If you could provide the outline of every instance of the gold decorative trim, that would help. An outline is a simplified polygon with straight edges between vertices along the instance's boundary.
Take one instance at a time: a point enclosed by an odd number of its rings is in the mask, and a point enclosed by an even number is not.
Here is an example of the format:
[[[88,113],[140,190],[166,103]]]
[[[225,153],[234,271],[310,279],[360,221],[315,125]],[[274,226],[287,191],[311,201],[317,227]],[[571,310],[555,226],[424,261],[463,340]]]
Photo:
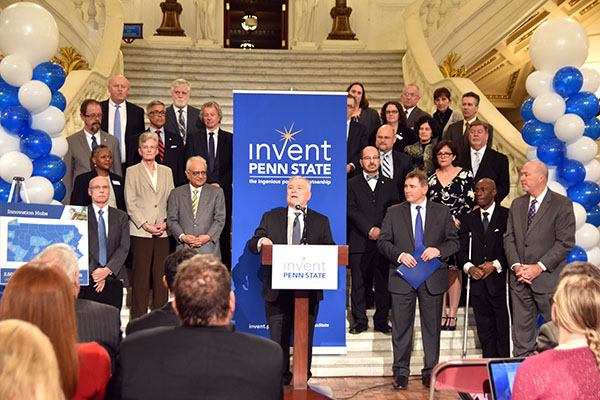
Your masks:
[[[578,4],[580,0],[570,0],[569,3],[568,3],[570,7],[571,7],[577,4],[577,2]]]
[[[582,16],[586,14],[591,10],[600,4],[600,0],[596,0],[578,12]]]
[[[71,47],[63,47],[59,50],[59,54],[64,58],[53,57],[50,61],[58,64],[62,66],[65,71],[67,75],[72,71],[77,70],[90,70],[89,65],[75,49]]]
[[[489,59],[478,66],[473,70],[468,73],[468,77],[469,77],[475,74],[493,62],[497,59],[497,58],[496,54]]]
[[[486,95],[486,97],[490,100],[506,100],[511,99],[520,73],[520,70],[516,70],[512,75],[510,80],[508,89],[506,94],[502,95]]]
[[[515,43],[515,45],[518,45],[532,36],[535,31],[535,29],[532,29],[524,35],[519,38]]]
[[[480,80],[481,80],[493,73],[497,71],[501,68],[505,66],[505,63],[503,62],[495,67],[479,78],[477,79]]]
[[[455,67],[456,62],[461,58],[454,53],[450,53],[444,60],[443,64],[439,65],[439,68],[442,74],[445,78],[454,77],[464,77],[466,74],[466,66],[464,65],[460,66],[457,70]]]

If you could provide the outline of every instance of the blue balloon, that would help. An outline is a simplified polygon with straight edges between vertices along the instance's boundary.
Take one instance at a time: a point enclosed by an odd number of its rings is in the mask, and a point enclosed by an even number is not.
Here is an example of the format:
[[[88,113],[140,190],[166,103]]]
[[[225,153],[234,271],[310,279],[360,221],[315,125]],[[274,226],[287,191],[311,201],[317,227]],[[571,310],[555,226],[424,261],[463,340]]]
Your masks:
[[[59,91],[55,91],[52,95],[50,106],[53,106],[63,111],[65,110],[67,102],[65,96]]]
[[[586,210],[586,216],[587,214],[586,222],[598,227],[600,226],[600,207],[597,205]]]
[[[53,183],[54,189],[54,194],[53,199],[58,201],[62,201],[65,196],[66,192],[66,188],[63,182],[62,181],[58,181],[58,182]]]
[[[14,135],[19,135],[24,133],[31,128],[32,118],[29,111],[20,105],[10,106],[3,110],[0,116],[0,123],[7,132]]]
[[[18,92],[19,88],[10,85],[4,82],[0,82],[0,111],[8,107],[18,105],[20,104],[18,98]]]
[[[558,167],[556,173],[556,178],[557,182],[567,188],[577,184],[583,182],[585,178],[586,172],[585,168],[581,162],[575,160],[565,159]]]
[[[585,129],[583,135],[592,138],[593,140],[597,140],[600,136],[600,121],[599,119],[594,117],[595,118],[588,119],[584,121],[585,123]]]
[[[45,62],[38,65],[33,71],[33,75],[32,80],[36,80],[40,81],[44,83],[49,87],[52,92],[54,92],[61,88],[65,82],[66,76],[64,69],[58,64],[51,62]]]
[[[570,263],[576,261],[580,261],[587,262],[587,254],[584,249],[579,246],[575,245],[573,249],[568,255],[567,259],[568,263]]]
[[[582,205],[586,210],[590,209],[595,206],[600,202],[600,186],[593,182],[589,181],[585,181],[567,189],[567,195],[571,200],[576,202]]]
[[[33,160],[46,156],[50,153],[52,146],[52,141],[49,135],[45,131],[35,130],[30,130],[23,135],[20,142],[20,151]]]
[[[566,147],[565,143],[560,140],[556,138],[552,138],[540,143],[537,149],[537,155],[538,159],[544,163],[549,166],[556,166],[560,165],[565,157],[566,151]]]
[[[1,179],[0,180],[0,202],[8,202],[10,192],[11,184]]]
[[[554,131],[554,127],[552,124],[544,123],[535,119],[526,122],[522,129],[522,133],[523,139],[526,143],[532,146],[537,146],[548,139],[555,138]]]
[[[562,96],[563,98],[567,98],[579,92],[582,87],[583,83],[583,75],[578,69],[574,67],[569,66],[562,68],[557,71],[553,79],[553,85],[555,92]]]
[[[521,114],[522,118],[526,121],[534,120],[536,118],[535,117],[532,110],[532,106],[535,99],[534,97],[530,98],[524,102],[523,103],[521,109]]]
[[[580,92],[570,97],[566,102],[566,113],[573,113],[578,115],[584,119],[588,119],[594,117],[598,113],[599,109],[599,103],[598,99],[593,93],[587,92]]]
[[[46,156],[33,161],[33,176],[41,176],[46,178],[53,183],[60,181],[64,176],[66,172],[66,166],[63,160],[59,157],[55,155],[50,154]]]

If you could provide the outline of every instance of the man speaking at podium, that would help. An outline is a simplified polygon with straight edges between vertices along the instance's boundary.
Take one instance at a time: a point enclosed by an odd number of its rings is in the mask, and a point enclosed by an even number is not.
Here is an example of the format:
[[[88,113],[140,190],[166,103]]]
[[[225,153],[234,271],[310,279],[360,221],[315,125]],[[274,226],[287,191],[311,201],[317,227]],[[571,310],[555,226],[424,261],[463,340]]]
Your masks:
[[[263,214],[260,224],[248,244],[249,250],[256,254],[260,253],[263,245],[286,244],[334,245],[328,218],[307,207],[307,203],[311,196],[311,183],[306,178],[299,176],[290,177],[287,188],[287,207],[274,209]],[[272,274],[271,266],[265,266],[263,281],[262,296],[265,301],[265,311],[271,339],[280,344],[284,354],[283,384],[288,385],[291,381],[292,375],[289,369],[289,354],[290,338],[294,321],[294,290],[279,290],[271,288]],[[308,378],[311,377],[312,346],[314,329],[319,307],[319,301],[323,299],[323,292],[319,290],[311,290],[309,296]]]

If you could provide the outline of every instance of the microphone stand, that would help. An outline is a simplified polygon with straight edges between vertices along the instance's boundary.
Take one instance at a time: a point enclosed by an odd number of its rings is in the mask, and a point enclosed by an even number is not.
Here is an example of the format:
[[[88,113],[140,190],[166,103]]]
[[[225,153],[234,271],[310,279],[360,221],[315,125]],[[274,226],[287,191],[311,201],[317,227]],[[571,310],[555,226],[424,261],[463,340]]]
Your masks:
[[[304,207],[299,204],[295,204],[295,209],[302,211],[304,223],[301,237],[300,244],[308,244],[307,235],[307,207]]]

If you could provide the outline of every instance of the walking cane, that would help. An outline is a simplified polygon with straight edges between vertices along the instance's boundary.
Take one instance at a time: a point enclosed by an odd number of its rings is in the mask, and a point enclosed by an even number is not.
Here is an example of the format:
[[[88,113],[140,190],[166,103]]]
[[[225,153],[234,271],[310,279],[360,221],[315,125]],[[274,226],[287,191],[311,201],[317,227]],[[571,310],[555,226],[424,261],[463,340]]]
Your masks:
[[[463,354],[462,358],[465,359],[467,355],[467,349],[468,327],[469,301],[470,297],[470,285],[471,277],[467,272],[468,281],[467,279],[467,286],[466,301],[465,308],[464,329],[463,350]],[[469,236],[468,259],[471,260],[472,235],[469,231]]]
[[[509,354],[513,354],[513,348],[514,346],[512,332],[512,317],[510,308],[509,285],[510,274],[510,270],[508,270],[506,276],[506,281],[505,285],[506,289],[506,305],[508,314],[509,328]]]

